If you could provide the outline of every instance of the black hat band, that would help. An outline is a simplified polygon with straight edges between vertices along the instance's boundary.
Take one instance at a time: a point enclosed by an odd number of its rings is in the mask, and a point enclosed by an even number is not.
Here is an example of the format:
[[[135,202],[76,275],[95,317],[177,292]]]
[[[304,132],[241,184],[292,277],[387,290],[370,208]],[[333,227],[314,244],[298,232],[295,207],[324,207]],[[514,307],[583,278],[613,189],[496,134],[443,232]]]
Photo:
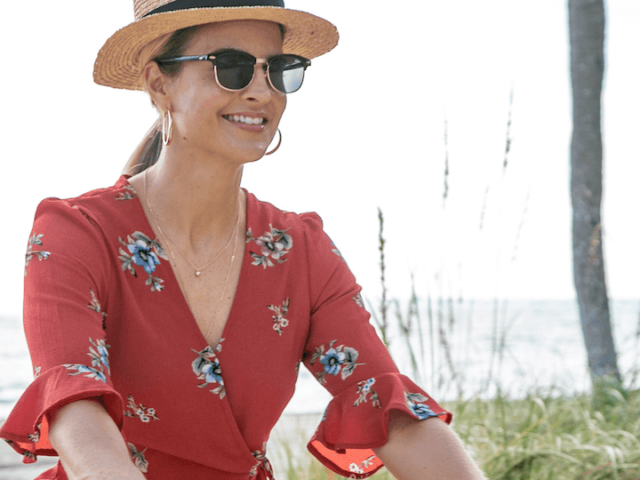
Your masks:
[[[261,7],[268,6],[284,8],[284,0],[175,0],[167,4],[157,8],[144,15],[143,18],[154,14],[199,8],[218,7]]]

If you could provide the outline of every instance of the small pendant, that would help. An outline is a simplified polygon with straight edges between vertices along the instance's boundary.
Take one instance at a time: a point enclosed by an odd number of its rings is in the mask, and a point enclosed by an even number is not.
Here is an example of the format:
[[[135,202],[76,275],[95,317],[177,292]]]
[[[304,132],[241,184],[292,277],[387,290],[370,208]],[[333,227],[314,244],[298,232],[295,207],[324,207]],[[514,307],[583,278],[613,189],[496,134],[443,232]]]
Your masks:
[[[200,271],[196,271],[195,274],[196,277],[200,277],[201,273]]]

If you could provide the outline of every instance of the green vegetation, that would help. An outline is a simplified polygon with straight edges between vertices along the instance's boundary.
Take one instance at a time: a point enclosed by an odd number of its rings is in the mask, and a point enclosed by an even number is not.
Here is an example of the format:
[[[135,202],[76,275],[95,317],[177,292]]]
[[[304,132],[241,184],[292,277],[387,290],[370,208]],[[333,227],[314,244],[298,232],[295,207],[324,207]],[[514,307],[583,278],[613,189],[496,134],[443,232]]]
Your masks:
[[[545,395],[533,393],[521,400],[511,400],[498,395],[495,399],[459,401],[443,405],[454,413],[453,427],[491,480],[640,480],[640,390],[628,391],[610,388],[599,397],[602,401],[599,405],[588,395],[569,397],[556,397],[552,390]],[[288,457],[288,479],[328,480],[342,478],[329,472],[309,455],[304,453],[304,458]],[[370,478],[377,479],[393,479],[384,469]],[[308,439],[303,436],[298,439],[290,438],[286,441],[303,446]]]

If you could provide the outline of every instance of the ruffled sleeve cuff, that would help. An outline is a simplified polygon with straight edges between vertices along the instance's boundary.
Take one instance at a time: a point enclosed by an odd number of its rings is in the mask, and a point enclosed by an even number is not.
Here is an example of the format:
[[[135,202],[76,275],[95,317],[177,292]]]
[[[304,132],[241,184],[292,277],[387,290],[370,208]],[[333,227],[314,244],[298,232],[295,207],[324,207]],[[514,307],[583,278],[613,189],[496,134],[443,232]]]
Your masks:
[[[32,463],[36,461],[38,455],[53,456],[58,455],[50,443],[48,437],[49,426],[48,421],[50,415],[65,405],[78,400],[93,398],[99,399],[118,427],[122,427],[124,406],[122,398],[113,388],[98,377],[81,375],[69,376],[69,370],[61,365],[49,369],[33,381],[20,398],[5,422],[0,428],[0,436],[19,453],[23,455],[23,463]]]
[[[419,421],[432,417],[439,417],[447,423],[451,423],[452,415],[441,407],[419,387],[407,377],[398,373],[388,373],[359,382],[335,396],[328,406],[317,430],[307,446],[310,452],[326,467],[338,474],[350,478],[367,478],[383,466],[382,462],[374,453],[372,449],[380,447],[387,443],[389,414],[393,410],[401,410]]]

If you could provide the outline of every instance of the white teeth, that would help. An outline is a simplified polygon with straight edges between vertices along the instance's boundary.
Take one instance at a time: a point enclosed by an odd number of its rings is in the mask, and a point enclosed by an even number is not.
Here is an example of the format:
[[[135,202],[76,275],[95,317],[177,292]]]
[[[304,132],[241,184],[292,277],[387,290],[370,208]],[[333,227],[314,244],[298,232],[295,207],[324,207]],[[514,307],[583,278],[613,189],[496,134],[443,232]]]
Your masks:
[[[242,123],[249,125],[258,125],[264,123],[264,117],[254,117],[254,118],[247,116],[247,117],[240,115],[227,115],[226,118],[235,122]]]

